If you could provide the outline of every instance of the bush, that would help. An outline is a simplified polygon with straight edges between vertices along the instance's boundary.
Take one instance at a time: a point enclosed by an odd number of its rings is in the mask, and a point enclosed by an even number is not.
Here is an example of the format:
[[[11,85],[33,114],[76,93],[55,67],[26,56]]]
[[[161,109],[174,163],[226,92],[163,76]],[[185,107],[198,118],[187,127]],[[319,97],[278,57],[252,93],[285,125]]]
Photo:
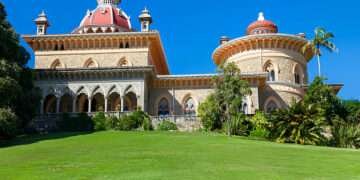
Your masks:
[[[268,137],[269,133],[268,128],[269,124],[267,116],[263,112],[259,111],[257,111],[255,115],[252,117],[250,121],[251,121],[253,128],[251,132],[250,131],[250,136],[259,137]]]
[[[128,115],[126,115],[122,117],[115,123],[113,124],[115,125],[114,129],[119,130],[129,131],[139,129],[141,128],[143,130],[153,130],[151,119],[146,113],[140,110],[138,110]]]
[[[73,132],[80,131],[91,131],[94,129],[94,125],[92,120],[86,113],[82,113],[72,117],[70,115],[65,113],[64,115],[63,113],[62,119],[59,123],[59,126],[60,130],[65,131]]]
[[[200,119],[201,119],[202,124],[203,128],[207,131],[211,131],[218,130],[222,128],[221,115],[221,110],[218,108],[220,107],[213,94],[207,97],[207,98],[204,102],[200,104],[198,110]]]
[[[115,116],[109,116],[111,117],[106,117],[105,124],[105,129],[107,130],[116,129],[116,127],[117,127],[120,120]]]
[[[251,123],[247,120],[246,115],[242,114],[244,113],[239,113],[237,114],[232,116],[232,118],[230,122],[226,122],[225,125],[225,130],[228,134],[230,131],[230,135],[244,136],[248,136],[250,133],[251,127]],[[230,128],[229,126],[230,124]],[[229,128],[231,129],[228,129]]]
[[[106,130],[106,124],[107,118],[105,116],[104,112],[97,112],[93,118],[92,119],[94,126],[94,130],[97,131],[101,131]]]
[[[175,123],[168,121],[170,120],[165,120],[161,122],[160,122],[158,126],[158,130],[163,131],[167,131],[178,130],[177,125]]]
[[[331,145],[342,148],[354,148],[359,149],[360,147],[360,126],[359,124],[351,123],[346,123],[343,121],[335,124],[331,129],[332,135]]]
[[[129,115],[126,115],[121,118],[120,119],[118,124],[117,125],[116,130],[129,131],[133,130],[138,128],[139,126],[136,119],[133,119],[133,117]]]
[[[17,134],[18,120],[17,116],[9,109],[0,108],[0,139],[3,138],[9,138],[13,137]]]
[[[145,118],[143,122],[143,123],[142,127],[144,131],[152,131],[154,129],[152,123],[151,119],[149,118]]]

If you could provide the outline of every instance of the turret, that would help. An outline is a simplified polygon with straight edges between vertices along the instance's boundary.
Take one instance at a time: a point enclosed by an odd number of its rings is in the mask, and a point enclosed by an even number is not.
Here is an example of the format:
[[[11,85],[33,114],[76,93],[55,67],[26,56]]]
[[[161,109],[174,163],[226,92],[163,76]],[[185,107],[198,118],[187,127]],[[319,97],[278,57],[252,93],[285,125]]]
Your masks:
[[[141,13],[139,17],[139,20],[141,24],[141,31],[144,32],[148,32],[150,30],[150,26],[152,23],[152,18],[149,11],[148,11],[146,7]]]
[[[47,28],[50,27],[50,24],[44,11],[42,11],[34,21],[37,27],[37,35],[46,35],[47,33]]]

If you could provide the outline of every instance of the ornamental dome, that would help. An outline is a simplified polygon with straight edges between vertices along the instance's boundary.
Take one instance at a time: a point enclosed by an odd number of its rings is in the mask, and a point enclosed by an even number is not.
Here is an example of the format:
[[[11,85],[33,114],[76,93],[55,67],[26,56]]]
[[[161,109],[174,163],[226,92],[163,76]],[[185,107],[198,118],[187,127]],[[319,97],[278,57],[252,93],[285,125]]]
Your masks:
[[[261,11],[259,14],[258,20],[250,24],[247,29],[247,35],[261,34],[278,33],[278,28],[276,24],[271,21],[267,20],[266,21],[264,15]]]
[[[125,12],[117,7],[121,1],[119,0],[97,0],[98,4],[97,8],[93,11],[88,10],[85,16],[82,20],[79,27],[75,29],[73,33],[97,33],[118,32],[126,32],[131,31],[131,24],[130,19]]]

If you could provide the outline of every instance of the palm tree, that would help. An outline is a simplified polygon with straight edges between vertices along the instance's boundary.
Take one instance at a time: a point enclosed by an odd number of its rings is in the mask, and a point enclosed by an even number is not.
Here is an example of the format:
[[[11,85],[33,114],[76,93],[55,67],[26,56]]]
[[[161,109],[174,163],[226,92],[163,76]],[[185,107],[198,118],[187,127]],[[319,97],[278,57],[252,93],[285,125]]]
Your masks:
[[[321,49],[323,48],[329,51],[329,52],[333,52],[337,51],[337,49],[334,43],[330,41],[333,37],[334,39],[334,34],[330,32],[327,32],[324,28],[320,27],[316,27],[318,28],[315,28],[315,34],[314,39],[310,40],[303,48],[303,52],[304,52],[308,49],[311,49],[314,53],[315,56],[317,56],[318,66],[318,75],[321,76],[321,70],[320,57],[322,56],[322,52]]]

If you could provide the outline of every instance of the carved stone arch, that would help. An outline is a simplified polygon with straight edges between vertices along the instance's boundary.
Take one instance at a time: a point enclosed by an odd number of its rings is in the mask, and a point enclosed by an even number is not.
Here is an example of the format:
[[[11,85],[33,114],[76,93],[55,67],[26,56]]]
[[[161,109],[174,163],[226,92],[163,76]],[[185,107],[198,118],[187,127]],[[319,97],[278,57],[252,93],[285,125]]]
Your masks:
[[[84,86],[80,86],[76,91],[76,95],[85,94],[88,96],[90,95],[88,88],[87,88]]]
[[[107,89],[105,96],[106,97],[110,96],[111,94],[115,92],[119,94],[120,95],[121,95],[120,92],[119,87],[118,89],[117,85],[111,85],[113,86],[109,86],[111,87]]]
[[[60,96],[64,96],[64,95],[68,94],[73,97],[75,96],[75,94],[69,87],[66,87],[62,88]]]
[[[97,62],[91,58],[90,58],[86,60],[83,66],[85,68],[98,68],[99,66]]]
[[[272,60],[268,60],[264,63],[263,67],[263,71],[265,72],[269,72],[267,80],[270,81],[276,81],[278,79],[278,75],[279,69],[277,65],[275,64],[274,64]]]
[[[281,108],[281,104],[278,99],[273,96],[269,96],[271,97],[268,97],[264,104],[264,111],[267,112],[277,109]],[[272,107],[275,106],[277,107]]]
[[[303,84],[304,82],[305,76],[304,69],[302,65],[297,63],[294,63],[292,70],[293,77],[293,81],[297,84]]]
[[[122,95],[126,95],[127,93],[132,92],[136,95],[138,96],[139,93],[138,92],[136,88],[132,85],[128,85],[128,87],[127,85],[122,94]]]
[[[158,99],[155,100],[154,113],[157,115],[159,115],[159,106],[162,100],[166,99],[166,100],[168,103],[168,108],[169,112],[168,115],[172,114],[171,113],[170,111],[173,109],[171,101],[172,98],[167,95],[163,95],[156,98]]]
[[[122,59],[121,57],[117,63],[117,67],[125,67],[132,66],[132,64],[129,60],[128,61],[126,57],[122,57]]]
[[[66,65],[61,61],[59,60],[61,59],[55,59],[51,64],[49,68],[52,69],[65,69],[66,67]]]
[[[197,111],[198,103],[197,99],[190,93],[187,93],[183,98],[181,102],[182,110],[184,114],[186,114],[195,115]],[[187,105],[191,105],[191,103],[193,103],[192,105],[195,107],[190,107]],[[190,112],[187,112],[188,111]]]
[[[105,96],[105,92],[103,88],[101,86],[97,85],[98,86],[94,86],[91,91],[91,96],[89,97],[92,97],[98,93],[99,93]]]

